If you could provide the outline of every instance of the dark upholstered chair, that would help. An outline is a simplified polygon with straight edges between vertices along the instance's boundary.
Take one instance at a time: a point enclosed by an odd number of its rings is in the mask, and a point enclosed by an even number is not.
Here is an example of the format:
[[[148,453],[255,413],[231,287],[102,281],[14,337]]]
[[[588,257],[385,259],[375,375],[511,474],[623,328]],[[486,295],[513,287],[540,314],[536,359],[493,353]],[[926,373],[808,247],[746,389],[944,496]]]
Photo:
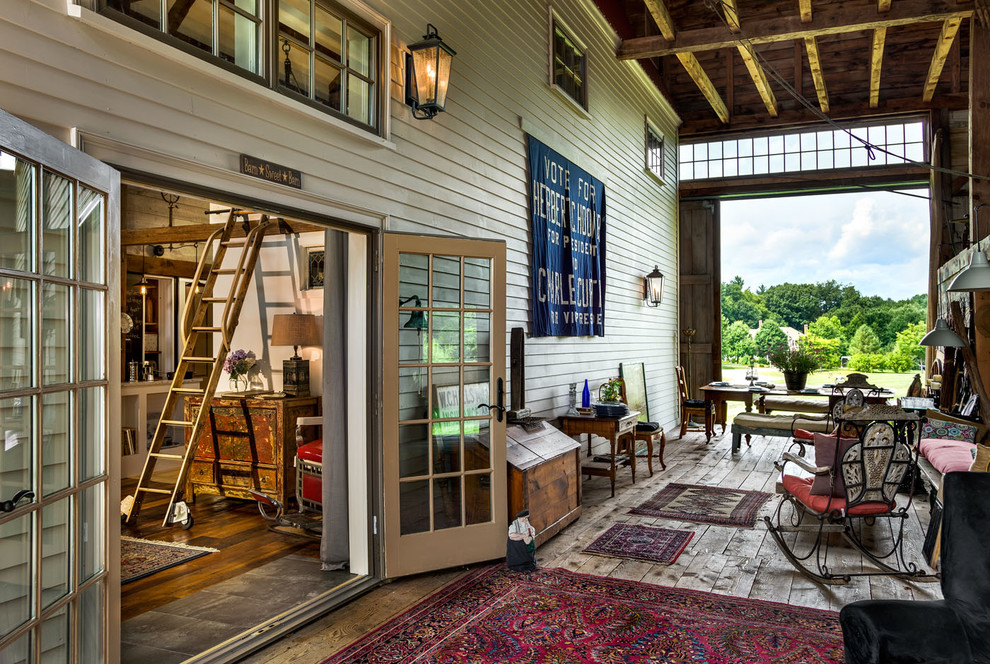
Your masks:
[[[842,608],[840,615],[847,664],[990,664],[990,473],[952,472],[945,475],[943,481],[945,503],[942,525],[942,568],[941,585],[944,599],[935,601],[881,600],[857,601]]]
[[[679,437],[683,437],[689,429],[690,420],[691,416],[703,417],[706,436],[706,441],[710,441],[711,436],[714,426],[715,407],[712,401],[689,398],[688,388],[683,367],[675,365],[675,372],[677,380],[681,405],[681,427]]]

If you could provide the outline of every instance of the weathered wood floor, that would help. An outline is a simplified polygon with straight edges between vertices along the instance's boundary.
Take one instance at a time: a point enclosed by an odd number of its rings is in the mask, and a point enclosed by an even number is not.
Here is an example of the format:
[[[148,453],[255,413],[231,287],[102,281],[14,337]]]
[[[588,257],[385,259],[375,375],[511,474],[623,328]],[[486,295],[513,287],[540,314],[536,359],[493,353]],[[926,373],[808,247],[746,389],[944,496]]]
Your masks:
[[[584,479],[583,516],[536,551],[540,565],[562,567],[585,573],[838,611],[844,604],[864,598],[941,599],[939,583],[906,582],[892,577],[859,577],[846,586],[820,586],[798,574],[778,549],[761,521],[753,530],[633,516],[625,513],[671,482],[702,484],[774,492],[777,476],[773,465],[789,442],[784,438],[754,437],[751,448],[743,447],[741,455],[731,456],[731,435],[716,437],[707,446],[702,433],[690,433],[681,440],[668,440],[665,471],[654,461],[655,475],[649,478],[644,458],[639,462],[636,485],[631,484],[628,471],[621,472],[614,499],[610,498],[607,478]],[[253,664],[316,663],[459,576],[464,570],[450,570],[409,578],[386,584],[245,660]],[[581,553],[595,538],[617,521],[695,530],[695,536],[674,564],[666,565]],[[922,561],[920,552],[929,518],[927,501],[919,494],[913,502],[915,512],[906,529],[908,560]],[[778,504],[776,495],[760,512],[761,518]],[[855,564],[860,559],[848,557]]]

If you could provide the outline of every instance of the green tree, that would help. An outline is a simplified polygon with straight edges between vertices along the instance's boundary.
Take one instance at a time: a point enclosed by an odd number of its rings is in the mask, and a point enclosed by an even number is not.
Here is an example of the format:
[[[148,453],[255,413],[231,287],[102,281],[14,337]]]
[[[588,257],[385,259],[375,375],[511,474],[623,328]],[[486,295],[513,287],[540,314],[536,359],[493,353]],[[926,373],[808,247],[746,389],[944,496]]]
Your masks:
[[[822,369],[828,369],[835,368],[840,365],[841,355],[840,347],[841,343],[840,339],[835,339],[818,336],[809,332],[809,333],[798,338],[798,343],[799,347],[811,351],[815,351],[822,360]]]
[[[754,355],[756,350],[755,343],[749,333],[749,328],[743,321],[736,321],[729,325],[723,334],[722,345],[722,351],[723,359],[731,359],[737,361],[744,362]]]
[[[755,340],[758,355],[765,357],[771,349],[788,345],[788,340],[786,334],[782,331],[778,325],[765,322],[756,335]]]
[[[882,345],[880,339],[871,327],[866,324],[862,324],[856,331],[849,343],[849,351],[851,355],[880,353],[882,349]]]
[[[927,331],[923,322],[909,324],[904,330],[897,333],[894,351],[890,354],[889,361],[890,367],[893,371],[904,372],[915,370],[924,364],[925,348],[917,344]]]
[[[809,324],[808,334],[823,339],[834,340],[838,342],[837,351],[840,357],[846,351],[848,344],[846,334],[841,322],[837,316],[831,315],[824,315]]]

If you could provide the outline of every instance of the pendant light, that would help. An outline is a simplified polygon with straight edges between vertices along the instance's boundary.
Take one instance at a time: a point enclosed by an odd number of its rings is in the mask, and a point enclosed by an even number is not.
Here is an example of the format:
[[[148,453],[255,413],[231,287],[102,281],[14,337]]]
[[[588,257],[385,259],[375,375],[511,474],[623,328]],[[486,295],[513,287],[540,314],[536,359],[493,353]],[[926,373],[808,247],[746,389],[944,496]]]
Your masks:
[[[981,250],[977,244],[973,249],[969,266],[964,269],[955,277],[947,288],[948,292],[985,292],[990,291],[990,264],[985,253]],[[973,223],[978,230],[978,216],[979,210],[988,203],[982,203],[974,208]]]
[[[925,346],[948,347],[962,347],[968,344],[954,331],[949,326],[945,319],[940,317],[936,321],[934,328],[930,331],[919,341],[919,345]]]

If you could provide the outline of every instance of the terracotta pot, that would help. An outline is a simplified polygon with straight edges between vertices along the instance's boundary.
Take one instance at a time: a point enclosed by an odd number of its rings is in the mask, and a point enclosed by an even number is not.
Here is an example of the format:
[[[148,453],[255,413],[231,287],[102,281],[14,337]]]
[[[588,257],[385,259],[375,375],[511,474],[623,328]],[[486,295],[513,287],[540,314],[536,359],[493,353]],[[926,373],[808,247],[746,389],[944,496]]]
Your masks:
[[[788,391],[799,391],[804,389],[807,383],[808,372],[783,372],[786,387]]]

